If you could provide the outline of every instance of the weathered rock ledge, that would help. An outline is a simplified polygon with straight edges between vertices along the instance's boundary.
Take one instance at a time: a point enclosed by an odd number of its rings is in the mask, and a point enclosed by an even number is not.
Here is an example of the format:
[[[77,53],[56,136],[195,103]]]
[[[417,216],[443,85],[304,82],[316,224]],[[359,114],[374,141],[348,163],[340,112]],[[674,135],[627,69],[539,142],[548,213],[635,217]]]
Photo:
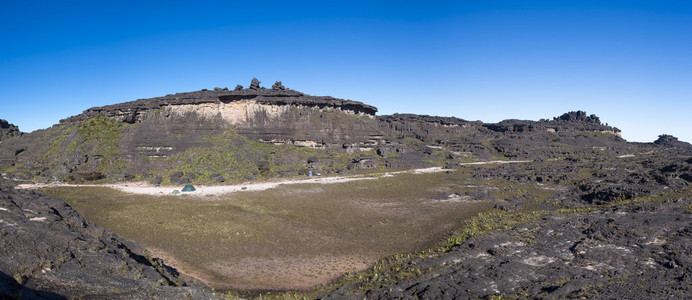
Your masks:
[[[221,105],[247,101],[263,105],[282,106],[292,105],[313,108],[328,108],[337,109],[349,114],[365,115],[373,117],[377,111],[376,107],[356,101],[340,99],[328,96],[313,96],[289,89],[284,88],[278,81],[273,89],[258,87],[258,80],[256,86],[251,85],[251,88],[244,89],[240,86],[233,91],[226,88],[215,88],[211,90],[204,89],[199,91],[170,94],[165,96],[138,100],[87,109],[82,114],[62,120],[60,123],[80,121],[101,114],[110,117],[114,117],[128,123],[133,123],[140,120],[140,116],[144,113],[166,107],[209,104]]]
[[[482,122],[478,121],[473,122],[454,117],[428,116],[430,115],[404,114],[400,114],[396,113],[391,115],[378,116],[378,120],[382,122],[390,123],[399,122],[414,122],[431,123],[435,123],[444,126],[462,126],[470,124],[482,124]]]

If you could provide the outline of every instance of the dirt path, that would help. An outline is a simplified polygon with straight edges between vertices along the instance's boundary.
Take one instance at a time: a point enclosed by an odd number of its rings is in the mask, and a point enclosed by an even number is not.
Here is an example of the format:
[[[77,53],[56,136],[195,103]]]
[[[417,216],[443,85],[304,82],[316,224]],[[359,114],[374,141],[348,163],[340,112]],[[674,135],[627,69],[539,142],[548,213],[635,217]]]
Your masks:
[[[520,163],[527,163],[532,162],[528,160],[510,161],[506,161],[497,160],[493,161],[486,161],[478,162],[462,163],[458,164],[462,166],[467,165],[476,165],[495,164],[501,164]]]
[[[439,167],[431,167],[425,168],[402,171],[369,174],[363,175],[324,177],[311,177],[300,179],[292,179],[275,181],[257,182],[248,182],[239,184],[227,185],[215,185],[211,186],[195,185],[196,191],[192,192],[181,192],[185,195],[204,197],[231,193],[243,191],[262,191],[274,188],[280,185],[286,185],[306,183],[313,183],[324,184],[339,183],[362,180],[370,180],[378,178],[378,176],[392,176],[405,173],[418,174],[433,173],[447,170]],[[66,184],[62,183],[52,184],[22,184],[15,187],[18,189],[32,189],[48,187],[108,187],[120,190],[129,193],[136,194],[159,195],[157,196],[169,195],[175,190],[182,190],[182,186],[154,186],[145,182],[131,182],[127,183],[101,184]],[[464,163],[460,163],[459,166],[472,165],[523,163],[532,162],[527,160],[519,161],[497,161],[488,161]]]
[[[315,183],[324,184],[339,183],[362,180],[370,180],[378,178],[378,176],[392,176],[398,174],[408,173],[419,174],[440,172],[445,170],[438,167],[427,168],[402,171],[349,176],[321,177],[313,177],[302,179],[293,179],[277,181],[259,182],[249,182],[240,184],[207,186],[195,185],[196,191],[192,192],[182,192],[186,195],[203,197],[237,192],[242,191],[261,191],[274,188],[280,185],[285,185],[307,183]],[[145,182],[131,182],[129,183],[101,184],[23,184],[16,186],[17,189],[31,189],[49,187],[108,187],[120,190],[126,193],[156,195],[169,195],[175,190],[181,190],[183,186],[153,186]]]

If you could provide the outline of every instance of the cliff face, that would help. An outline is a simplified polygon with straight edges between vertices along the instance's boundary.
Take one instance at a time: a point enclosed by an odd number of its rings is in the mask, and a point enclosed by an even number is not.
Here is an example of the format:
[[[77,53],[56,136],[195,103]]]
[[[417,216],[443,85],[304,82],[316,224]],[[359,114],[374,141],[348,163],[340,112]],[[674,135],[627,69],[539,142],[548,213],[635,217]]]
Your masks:
[[[101,114],[130,123],[141,121],[143,115],[152,110],[163,109],[178,112],[188,112],[194,109],[200,109],[200,113],[207,116],[220,114],[230,123],[234,125],[241,125],[251,121],[255,115],[264,111],[275,112],[291,107],[313,108],[330,111],[338,110],[346,114],[374,117],[378,108],[355,101],[346,100],[325,96],[313,96],[289,89],[267,89],[261,88],[229,90],[225,88],[218,88],[193,92],[171,94],[161,97],[145,99],[100,107],[89,108],[80,115],[63,120],[65,122],[80,120]]]
[[[324,96],[313,96],[279,86],[272,89],[259,88],[258,84],[247,89],[237,88],[233,90],[218,88],[193,92],[172,94],[162,97],[152,98],[88,109],[81,114],[61,121],[64,124],[72,124],[101,115],[129,124],[142,123],[151,119],[153,115],[162,115],[166,117],[183,117],[191,115],[221,121],[238,132],[254,140],[283,144],[316,147],[316,148],[341,147],[345,138],[362,142],[370,141],[370,136],[379,136],[373,121],[377,108],[360,102]],[[170,147],[170,145],[137,145],[141,147]]]

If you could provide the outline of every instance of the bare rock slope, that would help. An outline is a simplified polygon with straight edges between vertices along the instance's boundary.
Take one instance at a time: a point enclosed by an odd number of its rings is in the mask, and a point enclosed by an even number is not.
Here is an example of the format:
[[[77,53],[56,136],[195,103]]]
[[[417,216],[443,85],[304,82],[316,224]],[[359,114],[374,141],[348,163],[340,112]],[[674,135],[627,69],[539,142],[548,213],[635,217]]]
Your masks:
[[[87,298],[96,299],[150,299],[158,297],[162,299],[211,299],[216,297],[211,291],[180,279],[177,272],[164,265],[162,260],[149,257],[144,248],[134,243],[124,241],[110,232],[91,224],[62,200],[47,197],[37,192],[16,190],[2,182],[0,186],[0,261],[0,299],[47,299]]]

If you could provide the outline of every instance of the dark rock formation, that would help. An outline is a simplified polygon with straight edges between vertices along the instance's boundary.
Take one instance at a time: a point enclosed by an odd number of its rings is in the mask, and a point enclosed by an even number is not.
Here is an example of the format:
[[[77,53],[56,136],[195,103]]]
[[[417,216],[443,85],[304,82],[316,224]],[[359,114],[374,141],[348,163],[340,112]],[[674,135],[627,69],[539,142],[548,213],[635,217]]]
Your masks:
[[[62,200],[47,197],[37,192],[16,190],[0,182],[0,279],[0,298],[25,299],[107,298],[112,299],[181,299],[185,298],[204,299],[215,299],[215,294],[199,285],[180,279],[176,270],[164,265],[162,260],[148,257],[146,250],[137,244],[125,241],[108,231],[91,224]]]
[[[387,132],[396,138],[402,139],[405,138],[413,138],[428,143],[438,143],[444,141],[454,141],[458,139],[462,136],[473,134],[478,132],[476,126],[482,124],[482,122],[471,122],[461,119],[453,117],[444,117],[423,115],[405,114],[395,114],[391,115],[377,116],[382,131]]]
[[[414,267],[441,266],[425,276],[364,293],[357,293],[344,297],[334,293],[331,298],[406,299],[482,299],[500,295],[506,297],[559,299],[574,298],[632,299],[639,298],[657,299],[672,298],[689,298],[692,294],[688,279],[692,276],[690,250],[692,246],[692,215],[684,212],[680,207],[692,203],[692,198],[677,203],[624,206],[583,216],[550,216],[537,222],[506,230],[499,231],[494,234],[470,239],[451,252],[440,257],[419,261]]]
[[[582,111],[570,111],[558,117],[554,117],[552,121],[543,119],[538,122],[522,120],[504,120],[496,124],[486,124],[485,127],[496,132],[524,132],[545,131],[549,132],[580,131],[584,131],[605,132],[617,135],[620,135],[620,130],[601,123],[599,118],[593,114],[587,116],[586,112]]]
[[[554,117],[554,121],[561,122],[572,122],[587,123],[591,123],[601,125],[600,119],[594,114],[587,116],[586,112],[582,111],[572,111],[555,118]]]
[[[678,140],[678,138],[671,135],[663,134],[659,136],[657,140],[653,142],[654,144],[666,147],[690,148],[692,148],[692,144]]]
[[[284,90],[287,89],[283,86],[281,81],[277,81],[272,85],[272,89],[275,90]]]
[[[249,87],[249,89],[253,90],[257,90],[261,88],[260,85],[261,82],[256,78],[253,78]]]
[[[5,120],[4,119],[0,119],[0,142],[9,138],[22,135],[22,131],[21,133],[16,125],[9,123]]]
[[[300,105],[308,107],[322,108],[327,107],[342,109],[355,113],[361,113],[374,116],[378,108],[355,101],[346,100],[325,96],[312,96],[288,89],[267,89],[259,88],[259,81],[253,78],[253,82],[249,89],[244,89],[239,85],[232,91],[222,89],[218,90],[204,90],[193,92],[171,94],[161,97],[145,99],[100,107],[96,107],[85,110],[82,114],[62,120],[61,123],[69,123],[86,119],[100,114],[121,119],[128,123],[143,121],[143,115],[147,113],[167,106],[188,105],[227,103],[244,100],[252,100],[262,104],[285,105]]]

